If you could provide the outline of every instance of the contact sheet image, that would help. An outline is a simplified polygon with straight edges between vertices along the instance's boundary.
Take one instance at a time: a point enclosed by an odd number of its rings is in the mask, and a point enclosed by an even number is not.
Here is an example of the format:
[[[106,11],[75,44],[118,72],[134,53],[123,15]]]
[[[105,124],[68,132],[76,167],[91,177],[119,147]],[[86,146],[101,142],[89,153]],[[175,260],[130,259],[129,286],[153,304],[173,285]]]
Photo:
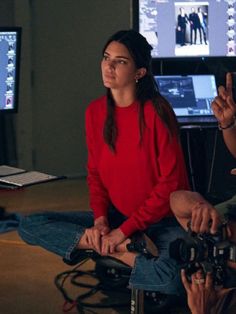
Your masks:
[[[213,57],[230,57],[236,55],[235,48],[235,0],[215,0],[201,1],[197,0],[193,1],[165,0],[139,0],[136,15],[134,18],[136,24],[136,28],[145,36],[153,47],[152,56],[154,58]]]

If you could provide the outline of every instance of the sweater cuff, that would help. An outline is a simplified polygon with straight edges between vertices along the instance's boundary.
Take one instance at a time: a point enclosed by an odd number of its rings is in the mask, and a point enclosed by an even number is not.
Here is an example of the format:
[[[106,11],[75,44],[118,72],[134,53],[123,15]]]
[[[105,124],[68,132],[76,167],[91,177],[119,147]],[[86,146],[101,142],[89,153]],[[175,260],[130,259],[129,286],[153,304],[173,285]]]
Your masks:
[[[123,232],[126,237],[128,237],[134,233],[139,230],[135,222],[132,218],[131,216],[130,218],[129,218],[119,227],[122,232]]]

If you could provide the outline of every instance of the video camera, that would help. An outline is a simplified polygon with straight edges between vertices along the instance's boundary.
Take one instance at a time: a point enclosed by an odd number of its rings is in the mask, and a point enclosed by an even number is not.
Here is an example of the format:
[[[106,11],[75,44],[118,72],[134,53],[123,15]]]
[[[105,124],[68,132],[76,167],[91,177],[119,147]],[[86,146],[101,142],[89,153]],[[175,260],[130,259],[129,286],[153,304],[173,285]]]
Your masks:
[[[198,270],[201,269],[205,275],[209,272],[212,273],[214,285],[221,285],[225,283],[226,277],[227,262],[229,261],[236,262],[236,245],[227,239],[227,230],[226,232],[227,223],[220,225],[216,234],[205,233],[199,234],[192,231],[189,223],[188,232],[186,233],[186,237],[177,239],[171,243],[170,242],[169,251],[170,257],[176,260],[185,268],[187,277],[191,280],[191,275]]]

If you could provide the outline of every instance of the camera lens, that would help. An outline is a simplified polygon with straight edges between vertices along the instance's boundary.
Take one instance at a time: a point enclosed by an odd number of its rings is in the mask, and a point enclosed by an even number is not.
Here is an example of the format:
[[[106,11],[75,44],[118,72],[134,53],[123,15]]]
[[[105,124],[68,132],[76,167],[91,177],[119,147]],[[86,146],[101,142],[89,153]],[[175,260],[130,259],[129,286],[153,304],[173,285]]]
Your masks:
[[[207,248],[203,240],[201,240],[197,238],[193,239],[178,239],[174,241],[170,244],[169,251],[170,257],[182,263],[197,262],[203,261],[206,255],[206,250]]]

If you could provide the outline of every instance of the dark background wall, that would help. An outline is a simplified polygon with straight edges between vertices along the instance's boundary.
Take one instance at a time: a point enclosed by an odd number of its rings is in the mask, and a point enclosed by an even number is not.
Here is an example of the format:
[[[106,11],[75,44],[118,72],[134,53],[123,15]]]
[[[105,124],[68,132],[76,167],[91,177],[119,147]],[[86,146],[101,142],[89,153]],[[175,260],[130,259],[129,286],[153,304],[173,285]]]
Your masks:
[[[7,163],[30,170],[34,169],[60,175],[60,174],[72,176],[86,175],[86,160],[87,156],[84,135],[84,115],[85,109],[91,100],[101,95],[104,91],[101,81],[100,64],[102,47],[108,36],[120,29],[129,29],[132,25],[132,0],[56,0],[1,0],[0,5],[0,25],[14,25],[22,27],[21,69],[20,78],[19,112],[12,116],[0,117],[0,141],[5,143],[5,148],[1,150],[0,155],[1,163]],[[229,170],[235,163],[225,147],[220,132],[215,129],[194,130],[190,132],[192,161],[194,168],[194,177],[196,188],[204,193],[210,193],[224,198],[233,193],[235,183],[233,178],[229,175]],[[170,61],[154,62],[154,73],[170,74],[201,73],[216,73],[218,84],[224,83],[225,72],[234,69],[235,63],[230,60],[223,62],[219,60],[202,61],[195,63]],[[189,166],[188,153],[186,149],[186,133],[182,132],[182,138],[186,154],[186,159]],[[214,144],[217,134],[216,146]]]

